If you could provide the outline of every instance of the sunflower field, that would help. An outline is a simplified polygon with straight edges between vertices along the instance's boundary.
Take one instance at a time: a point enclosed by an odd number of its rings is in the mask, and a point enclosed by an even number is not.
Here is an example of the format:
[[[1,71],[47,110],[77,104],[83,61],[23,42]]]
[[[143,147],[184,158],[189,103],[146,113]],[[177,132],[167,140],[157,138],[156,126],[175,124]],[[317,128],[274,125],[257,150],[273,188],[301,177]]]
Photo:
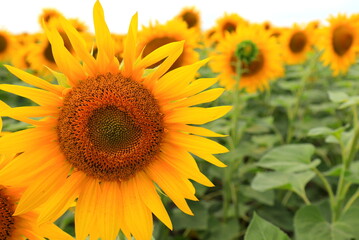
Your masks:
[[[359,14],[332,14],[327,19],[279,27],[270,22],[254,23],[234,13],[223,13],[212,28],[203,31],[200,11],[194,7],[185,7],[165,23],[155,21],[139,27],[137,14],[133,15],[126,34],[115,33],[106,26],[106,13],[98,0],[93,7],[94,33],[80,19],[70,19],[55,9],[44,9],[38,19],[42,32],[16,34],[0,29],[0,240],[99,240],[218,240],[359,240],[359,111]]]

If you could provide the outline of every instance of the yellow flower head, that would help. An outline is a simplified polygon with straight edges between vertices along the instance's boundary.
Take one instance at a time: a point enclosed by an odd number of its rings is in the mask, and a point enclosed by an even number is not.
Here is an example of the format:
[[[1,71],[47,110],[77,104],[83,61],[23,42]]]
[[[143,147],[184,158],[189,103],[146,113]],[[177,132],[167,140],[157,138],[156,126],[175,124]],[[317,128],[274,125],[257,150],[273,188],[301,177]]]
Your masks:
[[[285,63],[290,64],[298,64],[303,63],[306,59],[308,52],[312,51],[313,39],[313,30],[299,26],[298,24],[294,24],[291,28],[284,30],[279,39],[280,39],[281,45],[283,49],[283,56]]]
[[[62,16],[64,16],[58,10],[50,8],[47,8],[43,9],[41,14],[40,15],[39,14],[38,21],[41,27],[43,24],[43,22],[48,23],[52,21],[53,19],[57,19]]]
[[[169,69],[170,70],[186,65],[191,64],[199,60],[199,56],[195,49],[198,45],[199,33],[193,29],[188,29],[185,22],[177,19],[173,19],[164,24],[157,23],[154,25],[150,24],[150,26],[143,28],[139,35],[139,50],[142,51],[143,50],[142,56],[145,57],[150,53],[162,46],[166,44],[178,41],[184,41],[184,48],[181,54]],[[158,62],[150,67],[154,67],[158,66],[161,62]]]
[[[236,29],[240,27],[248,26],[249,22],[237,14],[235,13],[230,14],[226,13],[221,17],[216,20],[216,40],[219,41],[224,38],[227,34],[230,34],[236,32]]]
[[[193,28],[197,30],[200,30],[201,26],[201,16],[199,11],[194,7],[186,7],[181,10],[181,11],[176,17],[186,22],[188,28]]]
[[[4,61],[8,61],[10,60],[15,49],[16,44],[16,40],[12,34],[7,31],[3,30],[0,30],[0,62]]]
[[[236,67],[238,57],[241,61],[241,75],[239,83],[239,88],[244,88],[248,92],[254,92],[258,90],[263,90],[269,86],[269,81],[274,79],[283,75],[284,70],[283,69],[280,47],[275,39],[270,37],[266,31],[261,28],[251,26],[253,27],[242,28],[235,33],[227,36],[224,40],[219,43],[216,48],[217,52],[213,53],[213,60],[210,65],[214,72],[219,72],[220,83],[228,89],[232,89],[235,84],[235,75],[238,74]]]
[[[205,60],[167,71],[182,53],[184,42],[172,42],[142,56],[137,34],[137,15],[133,16],[124,44],[123,60],[120,64],[115,55],[114,41],[105,22],[103,9],[97,0],[93,11],[97,51],[96,57],[92,56],[84,39],[67,20],[61,17],[61,24],[72,44],[76,57],[65,47],[63,40],[57,29],[45,28],[59,72],[53,72],[60,84],[53,84],[11,66],[7,66],[8,70],[27,83],[38,88],[1,84],[0,89],[34,100],[39,106],[17,107],[0,112],[1,116],[8,116],[32,124],[32,128],[5,135],[0,138],[0,154],[22,153],[0,172],[0,182],[6,182],[6,176],[16,171],[19,184],[31,177],[31,183],[20,200],[15,213],[20,214],[42,205],[38,223],[55,220],[67,210],[69,204],[76,200],[75,221],[76,240],[84,240],[89,234],[91,239],[114,240],[120,229],[129,238],[133,236],[138,240],[151,240],[153,226],[152,213],[171,229],[171,221],[156,189],[157,185],[184,213],[193,214],[185,199],[197,200],[191,179],[207,186],[214,186],[200,171],[192,154],[221,167],[226,166],[213,155],[228,152],[226,148],[205,136],[215,137],[222,136],[207,129],[197,126],[219,118],[228,112],[231,107],[223,106],[208,108],[193,106],[215,100],[224,91],[220,87],[204,91],[215,83],[216,79],[195,79],[196,71],[208,61]],[[151,65],[162,61],[155,69],[147,70]],[[39,121],[32,117],[43,117]]]
[[[320,36],[321,36],[318,43],[318,48],[322,49],[323,53],[321,59],[325,65],[329,65],[332,70],[334,75],[345,74],[350,66],[355,62],[357,55],[359,44],[359,22],[354,14],[349,17],[343,14],[339,14],[335,17],[333,16],[329,17],[328,21],[330,25],[322,29]]]

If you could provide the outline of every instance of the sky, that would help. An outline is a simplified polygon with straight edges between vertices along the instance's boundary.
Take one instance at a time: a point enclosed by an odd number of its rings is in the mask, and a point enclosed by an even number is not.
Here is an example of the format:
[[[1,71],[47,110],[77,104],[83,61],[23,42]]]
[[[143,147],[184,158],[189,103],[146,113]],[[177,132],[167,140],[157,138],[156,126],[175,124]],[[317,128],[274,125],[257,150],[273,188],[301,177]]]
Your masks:
[[[251,22],[258,22],[269,21],[273,24],[279,26],[290,26],[294,23],[306,23],[312,20],[319,20],[325,23],[327,18],[332,14],[344,13],[348,14],[359,13],[359,0],[250,0],[245,1],[241,0],[125,0],[100,0],[105,12],[105,17],[111,32],[116,33],[126,33],[132,15],[138,12],[139,16],[139,24],[147,26],[150,21],[154,22],[156,20],[163,23],[179,13],[183,7],[193,6],[200,11],[202,24],[202,29],[205,30],[215,25],[217,19],[221,17],[226,13],[236,13]],[[38,22],[38,17],[44,8],[54,8],[61,12],[65,17],[72,18],[77,18],[86,24],[93,33],[92,9],[95,0],[0,0],[2,3],[0,9],[0,29],[5,29],[15,34],[25,32],[33,33],[40,31],[40,26]]]

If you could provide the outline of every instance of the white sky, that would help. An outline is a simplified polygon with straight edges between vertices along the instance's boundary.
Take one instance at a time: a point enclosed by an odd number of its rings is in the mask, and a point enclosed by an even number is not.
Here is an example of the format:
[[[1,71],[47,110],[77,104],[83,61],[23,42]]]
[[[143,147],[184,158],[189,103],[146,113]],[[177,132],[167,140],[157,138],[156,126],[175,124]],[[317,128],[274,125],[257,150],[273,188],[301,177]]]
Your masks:
[[[295,22],[300,23],[304,23],[314,20],[320,20],[324,22],[330,14],[345,13],[350,14],[355,13],[359,13],[359,0],[245,0],[247,1],[239,0],[100,0],[105,12],[105,16],[111,32],[118,33],[126,33],[131,16],[137,11],[139,15],[139,23],[142,25],[148,25],[149,21],[159,20],[161,22],[168,20],[179,13],[182,8],[186,6],[195,6],[201,13],[202,25],[202,29],[207,29],[214,25],[216,21],[219,17],[223,16],[224,12],[231,13],[236,13],[248,20],[252,22],[261,22],[267,20],[278,26],[290,26]],[[29,32],[33,33],[39,31],[38,17],[43,8],[55,8],[68,18],[77,18],[88,25],[90,31],[93,31],[92,14],[92,10],[95,0],[0,0],[0,29],[5,29],[13,33]]]

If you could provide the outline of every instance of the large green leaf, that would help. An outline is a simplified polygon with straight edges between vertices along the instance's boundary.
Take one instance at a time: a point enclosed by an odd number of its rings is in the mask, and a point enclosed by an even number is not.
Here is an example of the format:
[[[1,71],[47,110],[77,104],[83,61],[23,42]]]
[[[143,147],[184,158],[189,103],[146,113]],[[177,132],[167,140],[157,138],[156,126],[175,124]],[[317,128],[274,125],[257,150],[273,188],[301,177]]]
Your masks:
[[[311,171],[306,171],[298,173],[274,172],[270,172],[258,173],[254,178],[251,185],[252,188],[258,191],[266,191],[272,189],[287,189],[295,192],[300,195],[303,195],[305,191],[304,189],[306,184],[315,176],[315,173]]]
[[[359,239],[359,232],[358,228],[359,224],[359,207],[354,207],[350,208],[339,220],[333,223],[328,222],[321,213],[317,206],[305,206],[298,210],[295,216],[294,223],[296,240],[342,240]]]
[[[290,238],[282,231],[277,227],[268,222],[260,217],[256,214],[254,213],[253,219],[252,219],[250,224],[245,235],[244,240],[290,240]]]
[[[273,149],[263,156],[259,161],[258,166],[278,171],[285,172],[295,172],[310,169],[318,165],[321,162],[318,160],[311,162],[311,158],[314,153],[315,149],[313,145],[309,144],[287,144],[289,145],[284,145]]]

